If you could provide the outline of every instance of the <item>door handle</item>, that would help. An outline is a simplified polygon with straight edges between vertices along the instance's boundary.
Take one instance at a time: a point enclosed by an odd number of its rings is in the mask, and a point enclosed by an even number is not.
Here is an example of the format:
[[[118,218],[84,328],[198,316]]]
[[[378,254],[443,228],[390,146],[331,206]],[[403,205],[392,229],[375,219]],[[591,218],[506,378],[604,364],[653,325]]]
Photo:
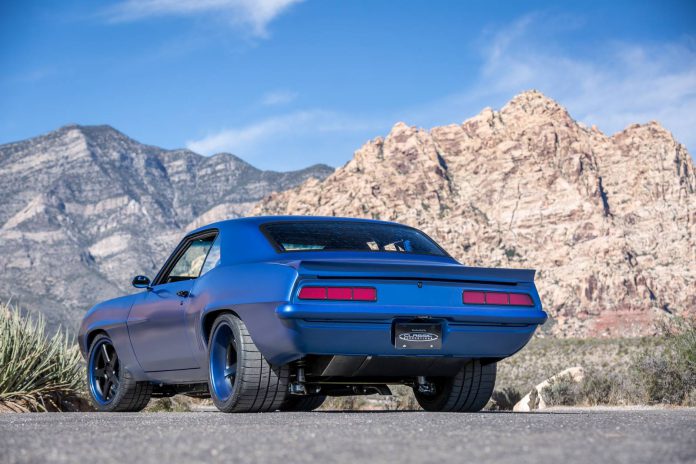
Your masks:
[[[184,298],[188,297],[190,293],[186,290],[180,290],[182,291],[178,291],[176,294],[181,297]]]

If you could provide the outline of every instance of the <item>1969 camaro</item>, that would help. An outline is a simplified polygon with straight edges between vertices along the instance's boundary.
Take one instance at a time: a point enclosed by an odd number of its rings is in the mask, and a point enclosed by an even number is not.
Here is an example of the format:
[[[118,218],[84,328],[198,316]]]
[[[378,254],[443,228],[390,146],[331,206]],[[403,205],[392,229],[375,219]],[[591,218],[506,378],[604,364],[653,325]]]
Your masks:
[[[311,217],[254,217],[219,222],[191,232],[179,244],[154,279],[136,275],[132,284],[143,291],[97,304],[85,315],[79,334],[79,344],[88,366],[88,383],[93,403],[101,411],[136,411],[145,407],[150,398],[182,394],[210,398],[223,412],[308,411],[318,408],[328,396],[390,394],[389,384],[411,385],[418,403],[428,411],[480,411],[488,401],[494,388],[497,362],[521,349],[546,319],[534,282],[534,271],[463,267],[429,237],[414,228],[383,221]]]

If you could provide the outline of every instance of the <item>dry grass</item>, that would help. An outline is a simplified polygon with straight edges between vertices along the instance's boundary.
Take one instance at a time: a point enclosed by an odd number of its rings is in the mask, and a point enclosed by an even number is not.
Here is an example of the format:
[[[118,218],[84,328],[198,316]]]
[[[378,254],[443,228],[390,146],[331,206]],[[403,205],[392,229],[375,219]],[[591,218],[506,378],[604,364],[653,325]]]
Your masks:
[[[630,369],[635,356],[646,350],[657,349],[663,341],[656,337],[609,339],[560,339],[535,337],[520,352],[498,364],[497,388],[511,388],[526,393],[535,385],[569,367],[580,366],[588,370],[624,373]]]
[[[651,340],[650,346],[645,346],[623,358],[623,365],[616,369],[591,367],[586,369],[583,381],[575,384],[570,378],[560,378],[544,389],[543,395],[548,404],[572,406],[668,404],[673,405],[696,406],[696,319],[674,319],[661,328],[662,335]]]

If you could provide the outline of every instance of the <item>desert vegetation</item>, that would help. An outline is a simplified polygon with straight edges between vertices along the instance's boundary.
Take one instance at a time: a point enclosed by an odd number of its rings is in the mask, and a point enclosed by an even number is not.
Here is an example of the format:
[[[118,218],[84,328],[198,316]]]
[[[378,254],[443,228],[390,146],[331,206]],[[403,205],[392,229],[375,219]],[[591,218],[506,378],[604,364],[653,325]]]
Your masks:
[[[19,312],[8,304],[0,303],[0,409],[23,411],[71,410],[84,408],[84,373],[81,356],[75,343],[60,330],[50,337],[46,335],[43,317],[22,317]]]
[[[696,319],[691,319],[675,319],[662,325],[660,336],[649,341],[646,346],[626,357],[626,367],[616,369],[592,367],[586,370],[582,381],[576,382],[566,377],[559,378],[544,389],[543,396],[549,405],[582,405],[586,406],[603,405],[659,404],[696,406]]]

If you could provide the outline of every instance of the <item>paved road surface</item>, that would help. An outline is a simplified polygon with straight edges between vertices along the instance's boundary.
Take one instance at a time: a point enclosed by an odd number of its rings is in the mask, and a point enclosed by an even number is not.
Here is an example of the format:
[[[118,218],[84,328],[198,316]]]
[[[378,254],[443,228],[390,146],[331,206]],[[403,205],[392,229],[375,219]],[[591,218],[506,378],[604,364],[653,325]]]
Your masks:
[[[562,411],[526,414],[501,413],[451,414],[416,412],[374,412],[352,413],[329,412],[228,415],[214,412],[180,413],[101,414],[93,413],[0,414],[0,463],[59,462],[103,464],[113,462],[132,464],[148,463],[169,464],[183,462],[274,463],[352,463],[376,462],[433,464],[468,462],[600,463],[619,462],[642,463],[696,462],[696,409],[675,410],[615,411]]]

